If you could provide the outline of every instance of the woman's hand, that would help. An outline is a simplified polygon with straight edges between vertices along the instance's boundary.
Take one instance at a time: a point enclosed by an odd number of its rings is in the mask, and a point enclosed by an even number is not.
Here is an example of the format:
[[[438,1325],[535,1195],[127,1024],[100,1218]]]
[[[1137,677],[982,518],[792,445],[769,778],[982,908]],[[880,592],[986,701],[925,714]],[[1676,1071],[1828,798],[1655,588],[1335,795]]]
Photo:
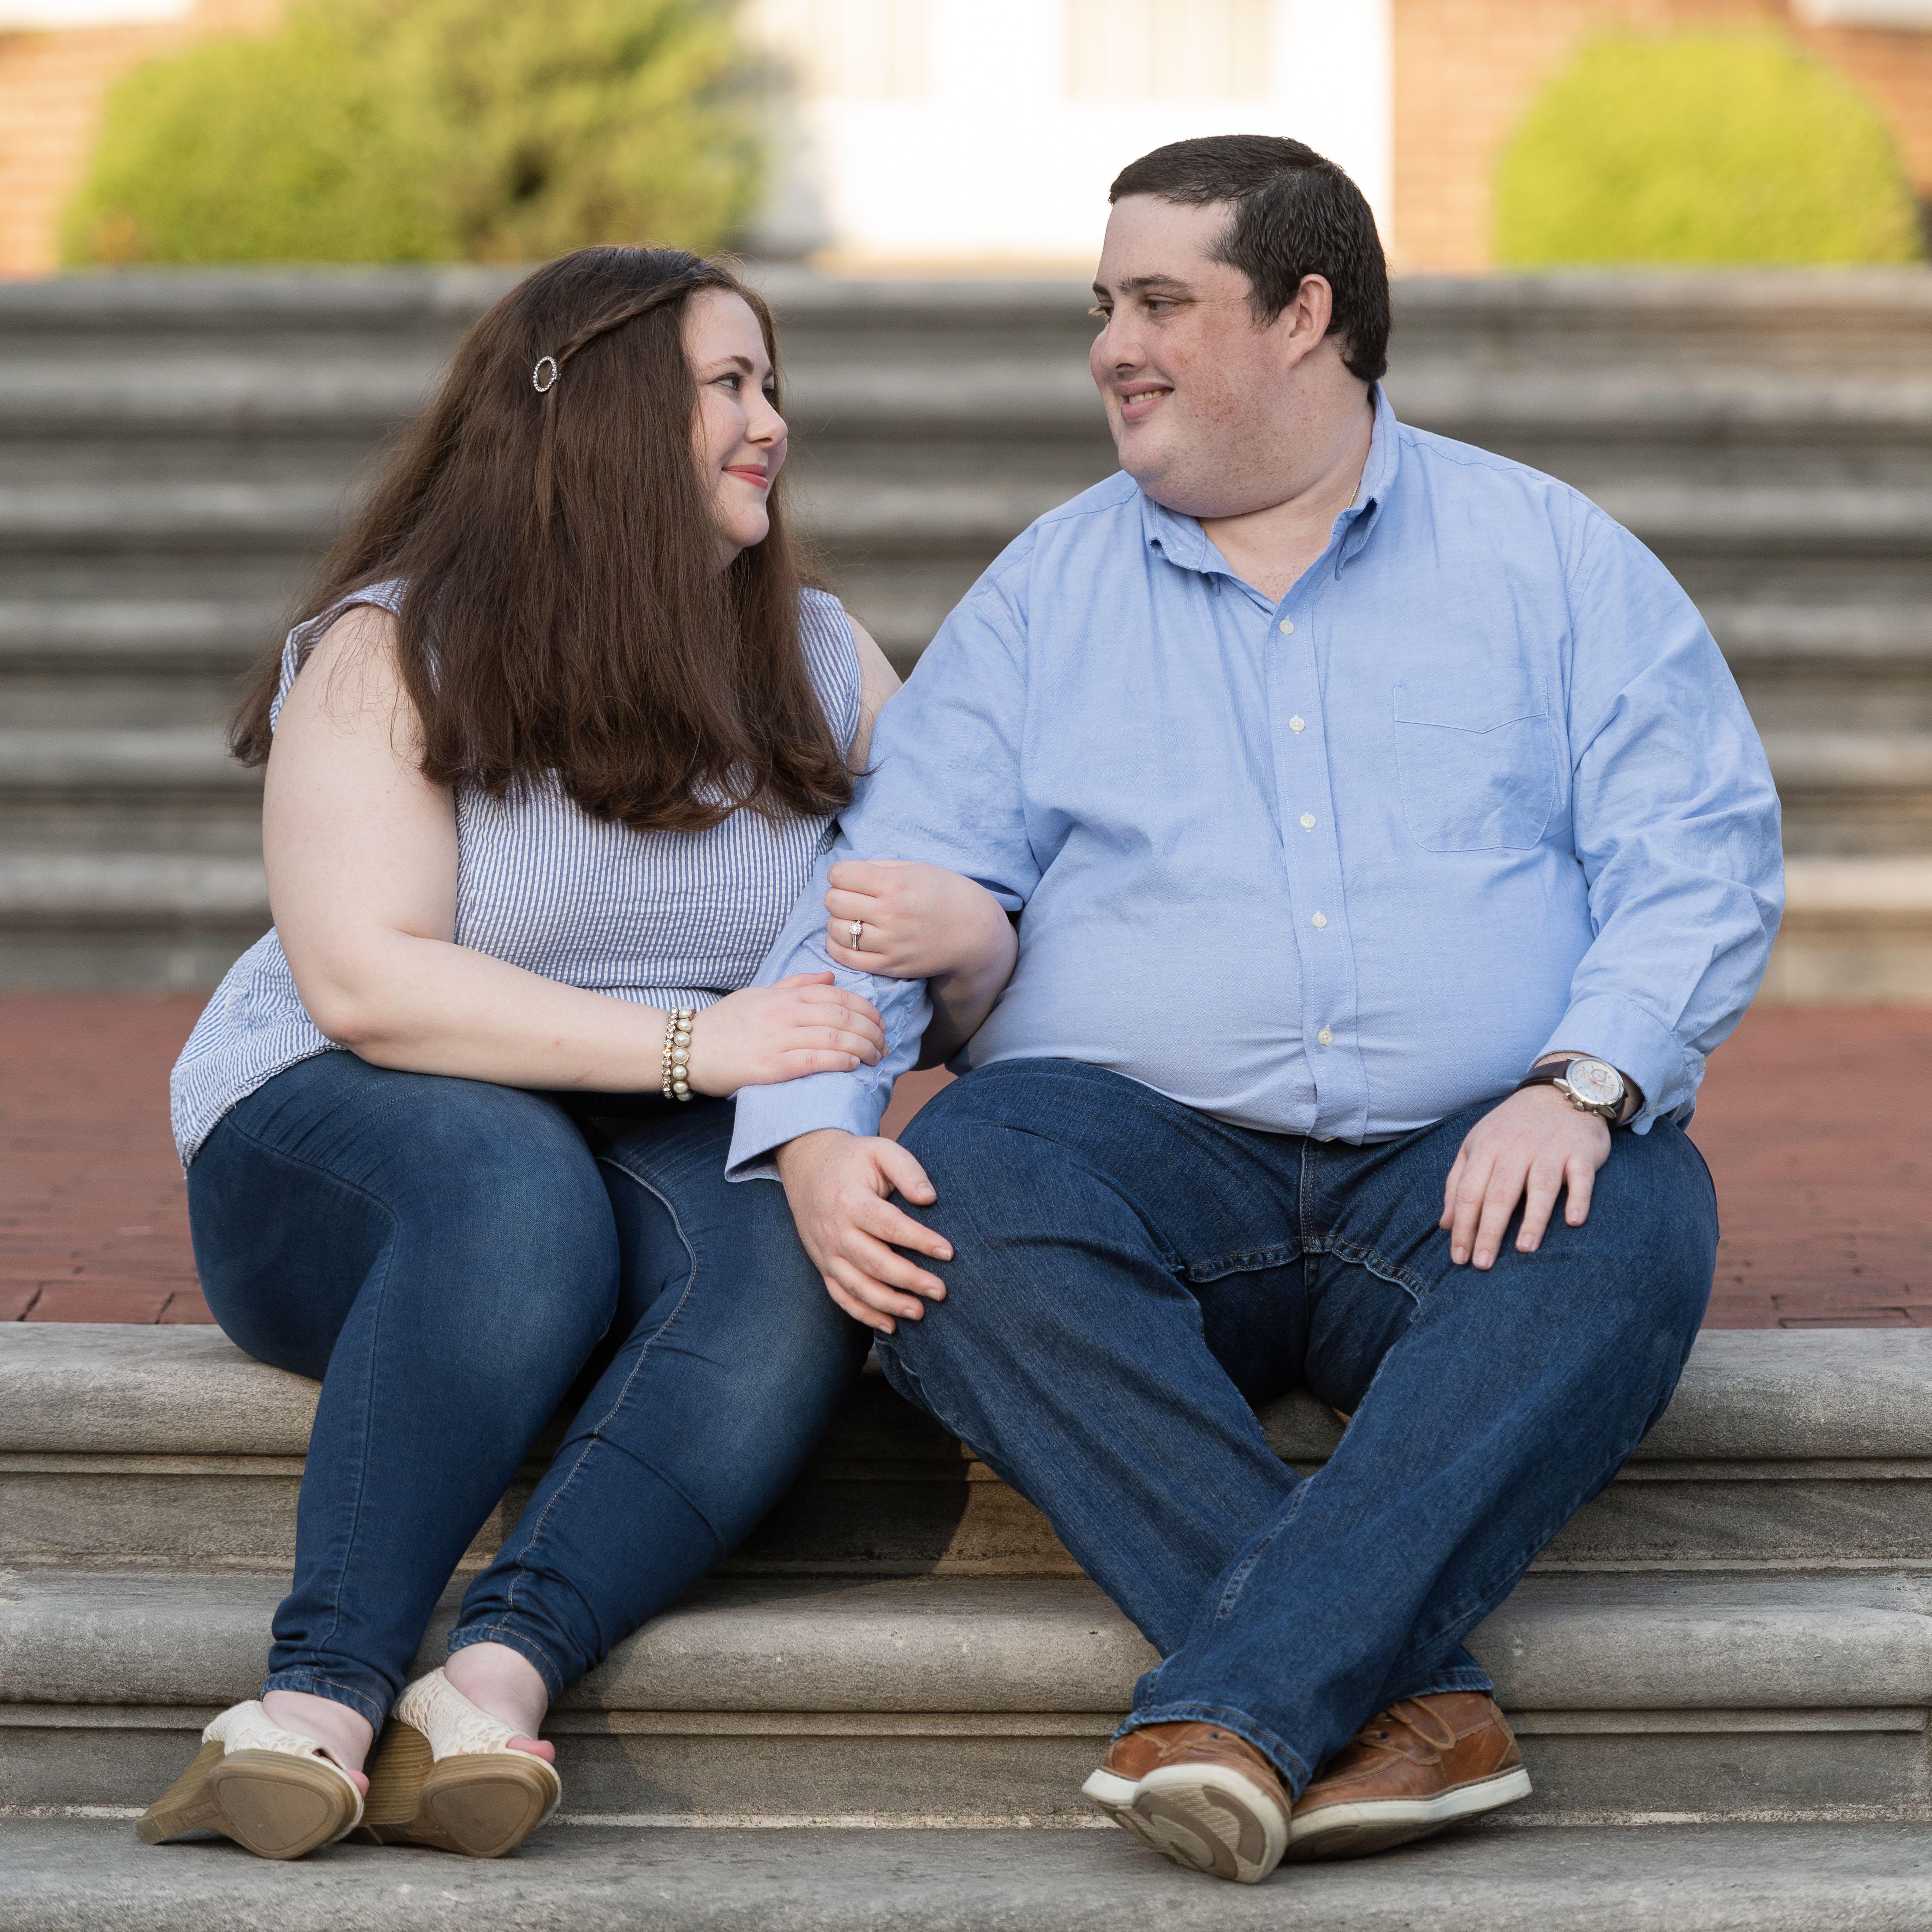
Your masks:
[[[1010,970],[1015,946],[1012,926],[998,901],[977,883],[942,867],[914,862],[844,860],[832,867],[826,899],[828,954],[840,965],[892,978],[930,979],[955,974],[976,980],[998,970],[1001,984]],[[850,944],[853,922],[863,922],[860,945]]]
[[[730,1095],[743,1087],[781,1082],[823,1072],[849,1072],[882,1058],[885,1044],[880,1014],[868,1000],[834,984],[832,974],[794,975],[770,986],[745,988],[699,1012],[692,1028],[687,1078],[695,1092],[712,1096]]]

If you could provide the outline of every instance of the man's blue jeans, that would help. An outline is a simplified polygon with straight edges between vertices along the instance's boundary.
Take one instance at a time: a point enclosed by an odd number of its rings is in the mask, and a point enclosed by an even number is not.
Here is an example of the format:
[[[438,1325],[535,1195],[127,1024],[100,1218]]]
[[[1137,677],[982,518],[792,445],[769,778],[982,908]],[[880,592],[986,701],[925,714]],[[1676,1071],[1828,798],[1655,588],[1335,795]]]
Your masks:
[[[541,1095],[488,1084],[381,1069],[338,1051],[292,1066],[238,1105],[214,1130],[188,1172],[191,1222],[203,1291],[224,1330],[253,1356],[323,1383],[299,1502],[294,1587],[277,1612],[266,1688],[304,1690],[346,1704],[379,1727],[401,1686],[438,1596],[552,1414],[577,1389],[576,1416],[538,1488],[496,1558],[470,1586],[451,1648],[488,1640],[514,1647],[536,1666],[554,1697],[723,1557],[782,1496],[862,1364],[869,1332],[838,1312],[799,1246],[781,1190],[724,1182],[733,1110],[728,1103],[666,1106],[621,1131],[598,1154],[562,1106]]]
[[[1492,1687],[1461,1642],[1577,1508],[1606,1484],[1668,1403],[1701,1319],[1713,1276],[1717,1231],[1713,1189],[1699,1154],[1675,1126],[1616,1136],[1584,1227],[1554,1222],[1534,1255],[1505,1247],[1491,1271],[1454,1268],[1438,1221],[1448,1170],[1484,1103],[1394,1142],[1360,1148],[1230,1127],[1114,1073],[1063,1060],[1001,1062],[970,1073],[928,1102],[902,1136],[938,1191],[935,1206],[908,1210],[950,1238],[946,1298],[878,1344],[886,1375],[1044,1510],[1072,1554],[1137,1624],[1164,1658],[1142,1679],[1123,1730],[1177,1720],[1208,1720],[1242,1736],[1271,1760],[1296,1793],[1369,1718],[1401,1697]],[[1301,1384],[1352,1419],[1333,1459],[1306,1480],[1276,1460],[1250,1406]]]

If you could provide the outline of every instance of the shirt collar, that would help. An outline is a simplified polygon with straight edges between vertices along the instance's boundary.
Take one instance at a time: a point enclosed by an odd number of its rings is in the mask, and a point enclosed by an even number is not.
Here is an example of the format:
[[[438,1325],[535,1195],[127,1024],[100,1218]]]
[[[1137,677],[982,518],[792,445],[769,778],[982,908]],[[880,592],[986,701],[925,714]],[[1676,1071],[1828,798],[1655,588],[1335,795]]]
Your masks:
[[[1341,538],[1336,568],[1352,560],[1366,542],[1393,488],[1400,465],[1400,427],[1381,383],[1370,386],[1375,417],[1370,447],[1355,500],[1336,519],[1336,530]],[[1168,510],[1142,491],[1140,494],[1144,541],[1170,562],[1213,578],[1234,577],[1195,518]]]

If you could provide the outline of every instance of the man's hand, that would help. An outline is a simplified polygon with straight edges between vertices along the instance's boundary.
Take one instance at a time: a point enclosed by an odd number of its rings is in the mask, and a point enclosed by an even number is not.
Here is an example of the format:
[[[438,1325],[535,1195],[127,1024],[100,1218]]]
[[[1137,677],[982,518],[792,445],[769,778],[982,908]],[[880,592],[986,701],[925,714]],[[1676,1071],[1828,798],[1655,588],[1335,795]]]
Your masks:
[[[1542,1085],[1516,1091],[1475,1124],[1466,1136],[1447,1178],[1441,1227],[1450,1231],[1452,1260],[1460,1266],[1472,1258],[1478,1270],[1492,1267],[1510,1217],[1520,1201],[1525,1205],[1516,1248],[1525,1254],[1538,1250],[1559,1192],[1567,1186],[1566,1222],[1581,1226],[1587,1219],[1595,1174],[1609,1156],[1611,1130],[1602,1118],[1576,1108],[1552,1088]]]
[[[849,1316],[884,1334],[896,1333],[896,1318],[919,1320],[924,1310],[918,1295],[937,1302],[946,1294],[943,1282],[896,1250],[905,1247],[944,1262],[952,1258],[950,1244],[912,1219],[890,1200],[895,1190],[922,1206],[934,1202],[937,1195],[916,1159],[893,1142],[827,1128],[801,1135],[779,1148],[775,1158],[802,1243],[836,1304]]]

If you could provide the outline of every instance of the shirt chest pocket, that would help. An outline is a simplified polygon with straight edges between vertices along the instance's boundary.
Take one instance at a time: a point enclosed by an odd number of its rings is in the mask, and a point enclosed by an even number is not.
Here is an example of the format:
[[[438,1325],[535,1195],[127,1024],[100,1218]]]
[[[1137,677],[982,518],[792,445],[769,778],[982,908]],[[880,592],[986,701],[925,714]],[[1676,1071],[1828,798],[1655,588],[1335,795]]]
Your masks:
[[[1405,817],[1411,835],[1424,850],[1442,852],[1531,848],[1539,843],[1556,803],[1556,776],[1547,682],[1525,675],[1498,676],[1474,675],[1412,676],[1394,686],[1394,726]]]

